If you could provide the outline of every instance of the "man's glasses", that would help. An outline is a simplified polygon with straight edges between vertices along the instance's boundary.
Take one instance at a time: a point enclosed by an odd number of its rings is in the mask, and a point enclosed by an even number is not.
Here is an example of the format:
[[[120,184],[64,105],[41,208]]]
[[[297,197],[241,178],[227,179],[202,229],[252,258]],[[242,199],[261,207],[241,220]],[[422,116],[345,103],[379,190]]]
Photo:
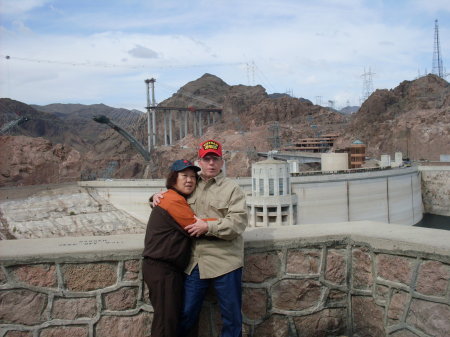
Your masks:
[[[204,157],[199,159],[203,162],[208,162],[213,161],[211,162],[216,163],[222,160],[222,158],[217,156],[212,156],[208,157]]]

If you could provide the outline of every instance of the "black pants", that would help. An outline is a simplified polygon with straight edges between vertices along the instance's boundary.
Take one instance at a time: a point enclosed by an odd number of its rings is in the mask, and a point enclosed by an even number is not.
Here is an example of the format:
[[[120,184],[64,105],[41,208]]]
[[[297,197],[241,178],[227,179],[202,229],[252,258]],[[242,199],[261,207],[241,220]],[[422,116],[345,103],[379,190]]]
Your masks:
[[[151,333],[152,337],[178,337],[178,327],[182,309],[183,289],[184,273],[175,269],[167,263],[148,259],[144,259],[142,268],[144,280],[149,290],[151,303],[154,309],[154,313],[152,322]]]

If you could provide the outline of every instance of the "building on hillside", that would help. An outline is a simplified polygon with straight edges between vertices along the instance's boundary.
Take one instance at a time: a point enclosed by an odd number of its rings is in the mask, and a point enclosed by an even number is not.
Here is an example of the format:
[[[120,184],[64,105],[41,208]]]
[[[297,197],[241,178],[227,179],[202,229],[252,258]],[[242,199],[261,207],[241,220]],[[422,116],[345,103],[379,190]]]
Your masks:
[[[349,150],[349,168],[361,168],[364,163],[365,163],[366,145],[362,142],[360,140],[356,140],[350,145]]]
[[[304,152],[323,153],[328,151],[332,148],[335,141],[339,135],[332,133],[315,138],[304,138],[297,141],[292,145],[288,147],[283,148],[282,150],[287,151],[299,151]]]
[[[278,160],[270,159],[252,164],[252,191],[251,195],[247,196],[247,203],[249,215],[249,225],[252,227],[265,227],[289,225],[296,224],[297,212],[297,195],[292,193],[291,188],[289,163]]]

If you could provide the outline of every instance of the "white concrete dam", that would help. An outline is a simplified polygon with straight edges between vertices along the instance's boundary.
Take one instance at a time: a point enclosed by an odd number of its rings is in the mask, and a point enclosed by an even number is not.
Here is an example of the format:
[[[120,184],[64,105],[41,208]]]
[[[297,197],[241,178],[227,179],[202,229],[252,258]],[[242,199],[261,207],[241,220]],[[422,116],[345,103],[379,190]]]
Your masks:
[[[373,171],[360,173],[338,174],[328,174],[309,176],[291,177],[291,191],[297,195],[296,221],[297,225],[321,223],[329,223],[368,220],[407,225],[414,225],[422,219],[423,210],[420,173],[417,166],[379,171]],[[165,189],[165,182],[162,178],[157,180],[128,180],[84,181],[77,184],[87,188],[93,188],[116,207],[128,213],[142,222],[147,222],[151,210],[148,204],[148,198],[153,194]],[[236,180],[246,192],[251,192],[251,178],[240,178]]]

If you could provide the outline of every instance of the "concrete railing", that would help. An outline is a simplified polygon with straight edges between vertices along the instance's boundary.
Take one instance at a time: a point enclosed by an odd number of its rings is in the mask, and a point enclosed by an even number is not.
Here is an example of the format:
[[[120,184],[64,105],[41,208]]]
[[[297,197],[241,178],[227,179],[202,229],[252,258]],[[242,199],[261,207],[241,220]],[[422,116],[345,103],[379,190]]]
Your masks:
[[[381,336],[404,337],[450,336],[450,231],[435,230],[364,221],[351,223],[293,226],[277,228],[249,229],[245,234],[246,245],[243,281],[244,336]],[[115,236],[0,241],[0,337],[92,336],[149,336],[153,310],[143,283],[140,262],[143,240],[143,234]],[[214,296],[210,295],[202,311],[200,323],[200,336],[219,336],[219,313]]]

